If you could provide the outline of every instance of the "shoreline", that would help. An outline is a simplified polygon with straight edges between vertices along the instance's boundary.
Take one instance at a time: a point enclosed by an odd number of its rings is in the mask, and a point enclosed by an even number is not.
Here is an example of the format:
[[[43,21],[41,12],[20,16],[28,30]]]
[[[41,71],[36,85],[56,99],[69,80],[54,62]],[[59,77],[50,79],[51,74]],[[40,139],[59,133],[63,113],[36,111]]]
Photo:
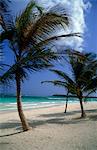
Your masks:
[[[32,106],[29,107],[28,105],[28,108],[26,108],[23,106],[24,104],[22,101],[23,111],[29,111],[33,110],[42,109],[48,108],[55,107],[65,106],[66,102],[61,103],[63,102],[59,103],[60,102],[53,104],[49,102],[50,105],[46,105],[44,104],[40,106],[42,107],[38,107],[38,104],[37,107],[32,107],[34,106],[30,107]],[[15,109],[1,110],[0,109],[0,114],[5,113],[17,112],[17,106]],[[68,105],[77,105],[75,104],[79,105],[79,101],[70,102],[72,101],[68,102]],[[84,102],[83,105],[95,103],[97,103],[97,101],[86,101],[88,102]],[[9,103],[8,102],[8,104],[9,104]],[[29,104],[30,104],[30,103],[29,102]],[[31,104],[32,104],[32,103],[31,102]]]
[[[53,107],[61,106],[65,106],[66,102],[67,101],[63,101],[59,102],[52,102],[54,103],[50,102],[41,102],[37,103],[29,102],[22,102],[23,110],[25,111],[29,111],[27,110],[31,111],[29,110],[41,109]],[[16,103],[5,103],[4,102],[3,107],[7,107],[0,110],[0,114],[12,112],[17,112],[17,108]],[[79,104],[79,101],[70,101],[69,100],[68,105],[75,104]],[[87,102],[83,102],[83,106],[84,105],[88,103],[97,103],[97,101],[85,101]],[[7,108],[9,107],[9,106],[13,108]],[[1,103],[1,107],[2,109],[2,105]],[[15,108],[12,107],[14,106]]]
[[[44,106],[36,108],[29,108],[23,109],[24,112],[28,111],[27,112],[29,111],[40,110],[54,107],[60,107],[64,105],[61,104],[57,104],[59,105],[46,106]],[[12,110],[14,109],[10,110],[0,110],[0,114],[4,114],[9,113],[17,112],[17,109]]]

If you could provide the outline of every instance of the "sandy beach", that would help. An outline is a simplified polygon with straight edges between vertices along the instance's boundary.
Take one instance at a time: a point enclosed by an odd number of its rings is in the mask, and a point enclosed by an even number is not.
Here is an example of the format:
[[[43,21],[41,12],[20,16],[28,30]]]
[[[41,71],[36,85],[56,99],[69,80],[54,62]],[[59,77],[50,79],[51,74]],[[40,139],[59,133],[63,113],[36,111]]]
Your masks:
[[[97,150],[97,102],[92,102],[84,104],[84,107],[86,111],[87,117],[83,119],[80,119],[80,107],[78,103],[73,104],[69,104],[67,114],[64,114],[64,106],[58,106],[49,108],[29,110],[24,111],[30,125],[31,127],[32,125],[32,130],[27,132],[22,132],[21,124],[18,116],[17,112],[8,112],[0,113],[0,150],[64,150]]]

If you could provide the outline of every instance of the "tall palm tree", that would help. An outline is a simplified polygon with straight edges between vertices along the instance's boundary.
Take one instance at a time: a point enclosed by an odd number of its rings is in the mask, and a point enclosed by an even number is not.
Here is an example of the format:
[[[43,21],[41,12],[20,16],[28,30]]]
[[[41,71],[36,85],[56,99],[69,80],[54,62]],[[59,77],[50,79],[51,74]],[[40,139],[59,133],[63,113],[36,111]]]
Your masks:
[[[75,51],[74,52],[69,50],[69,51],[66,52],[66,54],[68,57],[68,61],[71,67],[71,73],[67,74],[68,73],[58,70],[52,69],[51,71],[57,74],[61,79],[62,80],[47,81],[42,81],[45,82],[53,83],[55,86],[59,86],[64,88],[68,90],[68,92],[78,97],[80,103],[81,109],[81,117],[85,117],[86,115],[83,106],[83,100],[90,94],[96,91],[97,87],[97,64],[96,55],[95,55],[91,53],[82,53]]]
[[[9,21],[5,22],[6,30],[3,31],[0,36],[0,42],[2,42],[6,39],[7,39],[9,43],[9,47],[10,47],[13,53],[15,59],[14,60],[14,64],[11,65],[8,69],[0,78],[1,83],[5,84],[6,83],[8,84],[10,80],[16,80],[16,84],[17,106],[19,115],[22,125],[24,131],[26,131],[30,129],[30,128],[24,115],[22,107],[21,98],[21,83],[26,79],[28,75],[28,71],[39,71],[39,70],[53,66],[53,64],[52,60],[55,60],[57,57],[55,53],[51,48],[54,41],[55,40],[61,37],[53,34],[54,32],[56,33],[57,29],[63,28],[65,27],[66,28],[69,24],[69,17],[66,13],[60,14],[60,12],[52,11],[52,10],[45,13],[44,14],[42,10],[35,2],[31,1],[27,6],[25,10],[24,10],[14,21],[13,18],[9,17]],[[72,34],[65,35],[65,33],[62,37],[75,36]],[[37,13],[36,11],[37,8]]]

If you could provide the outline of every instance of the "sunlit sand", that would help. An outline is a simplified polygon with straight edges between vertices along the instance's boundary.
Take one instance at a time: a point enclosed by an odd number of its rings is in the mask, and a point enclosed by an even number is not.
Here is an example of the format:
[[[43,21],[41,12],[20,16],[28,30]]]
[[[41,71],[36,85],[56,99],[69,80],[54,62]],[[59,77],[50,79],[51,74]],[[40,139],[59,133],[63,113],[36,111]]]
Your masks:
[[[64,106],[59,106],[48,108],[41,109],[27,110],[25,112],[26,118],[27,118],[30,125],[31,127],[32,125],[32,130],[31,130],[27,132],[22,132],[21,124],[18,116],[17,112],[5,112],[0,114],[0,150],[30,150],[63,150],[61,149],[68,150],[97,150],[97,102],[92,102],[84,104],[84,107],[86,111],[87,117],[83,119],[80,118],[80,108],[79,103],[73,104],[69,104],[67,114],[64,114]]]

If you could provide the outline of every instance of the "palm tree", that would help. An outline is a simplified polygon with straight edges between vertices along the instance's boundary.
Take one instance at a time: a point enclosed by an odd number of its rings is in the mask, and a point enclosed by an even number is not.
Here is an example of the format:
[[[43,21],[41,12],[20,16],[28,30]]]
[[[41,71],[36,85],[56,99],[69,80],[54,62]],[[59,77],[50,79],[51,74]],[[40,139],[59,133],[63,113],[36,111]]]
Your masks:
[[[55,60],[57,57],[55,53],[51,48],[54,41],[62,36],[52,35],[55,31],[56,34],[57,29],[64,27],[66,28],[69,24],[69,17],[66,13],[60,14],[60,12],[57,13],[53,11],[49,11],[45,13],[44,14],[42,10],[35,2],[31,1],[27,6],[25,10],[14,20],[12,19],[10,15],[8,23],[5,21],[6,30],[1,33],[0,37],[0,41],[1,43],[6,39],[7,39],[9,43],[9,47],[10,47],[13,53],[15,60],[14,58],[14,62],[15,63],[10,66],[8,66],[8,69],[0,78],[1,83],[6,84],[10,84],[10,80],[15,80],[16,84],[17,105],[19,116],[22,124],[23,130],[24,131],[26,131],[30,129],[30,128],[26,119],[23,112],[21,100],[21,83],[27,78],[29,70],[30,71],[38,71],[53,66],[53,64],[52,60]],[[72,35],[71,33],[67,35],[63,34],[62,37],[64,37],[73,36],[77,34]],[[35,8],[37,9],[37,13],[36,14]]]
[[[77,96],[80,102],[81,110],[81,117],[85,117],[86,115],[83,106],[83,100],[85,100],[89,94],[90,94],[96,91],[97,87],[97,64],[96,55],[95,55],[91,53],[81,53],[76,51],[72,51],[68,50],[66,53],[66,54],[68,57],[68,61],[71,67],[71,73],[67,74],[68,73],[58,70],[52,69],[51,71],[57,74],[61,79],[61,80],[48,81],[44,81],[42,82],[47,82],[52,83],[56,86],[60,86],[68,90],[69,93],[74,95]]]

